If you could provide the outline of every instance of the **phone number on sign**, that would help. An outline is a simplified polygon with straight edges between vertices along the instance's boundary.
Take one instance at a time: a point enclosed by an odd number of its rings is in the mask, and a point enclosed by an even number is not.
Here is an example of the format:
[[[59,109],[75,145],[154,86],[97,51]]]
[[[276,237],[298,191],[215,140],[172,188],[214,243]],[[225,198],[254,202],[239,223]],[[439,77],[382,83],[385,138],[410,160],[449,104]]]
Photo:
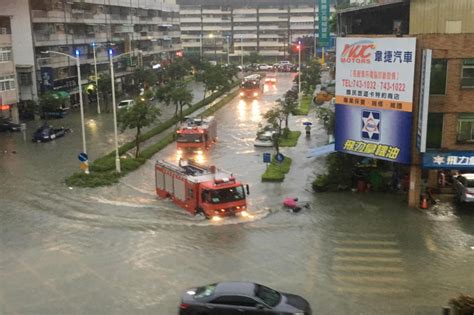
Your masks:
[[[376,90],[376,89],[388,91],[405,92],[406,88],[406,83],[380,82],[377,85],[377,81],[353,80],[342,79],[342,84],[344,88],[355,88],[372,90]]]

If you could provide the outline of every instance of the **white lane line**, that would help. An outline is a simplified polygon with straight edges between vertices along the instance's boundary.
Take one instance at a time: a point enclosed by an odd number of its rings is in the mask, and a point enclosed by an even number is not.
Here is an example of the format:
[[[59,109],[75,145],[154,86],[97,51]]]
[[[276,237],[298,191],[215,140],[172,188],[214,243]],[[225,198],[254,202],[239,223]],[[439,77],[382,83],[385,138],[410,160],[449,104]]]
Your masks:
[[[383,272],[400,273],[404,273],[404,269],[400,267],[376,266],[365,266],[343,265],[334,265],[330,268],[334,271],[351,272]]]
[[[400,263],[402,262],[402,258],[398,257],[386,257],[366,256],[334,256],[332,261],[341,262],[374,262],[395,263]]]
[[[347,245],[378,245],[397,246],[398,244],[398,242],[392,241],[388,241],[368,240],[334,240],[335,243]]]
[[[400,254],[400,250],[396,249],[376,248],[348,248],[342,247],[344,248],[334,248],[334,251],[340,253],[370,253],[389,254]]]
[[[339,275],[333,277],[336,281],[343,282],[369,283],[375,282],[376,283],[396,283],[407,282],[408,280],[404,278],[397,277],[383,276],[349,276]]]

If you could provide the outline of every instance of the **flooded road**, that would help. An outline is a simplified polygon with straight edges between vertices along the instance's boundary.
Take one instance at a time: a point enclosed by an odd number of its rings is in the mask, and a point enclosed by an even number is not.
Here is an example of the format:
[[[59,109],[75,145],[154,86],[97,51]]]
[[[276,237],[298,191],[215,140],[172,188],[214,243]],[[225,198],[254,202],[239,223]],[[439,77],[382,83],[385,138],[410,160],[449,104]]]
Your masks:
[[[168,201],[157,200],[154,191],[154,159],[175,159],[175,144],[168,146],[138,170],[124,178],[116,186],[94,189],[70,189],[63,184],[64,178],[78,168],[77,153],[82,147],[77,114],[64,120],[77,132],[50,143],[38,144],[24,141],[21,134],[0,134],[0,149],[8,151],[0,154],[0,314],[176,314],[181,292],[187,287],[224,280],[249,280],[263,283],[277,289],[302,295],[310,301],[315,314],[437,314],[451,297],[474,291],[474,213],[468,209],[437,215],[407,208],[403,195],[340,193],[313,194],[309,188],[315,173],[324,171],[324,158],[306,159],[308,149],[326,143],[327,137],[313,116],[291,118],[290,129],[304,131],[303,121],[313,121],[312,138],[301,137],[296,148],[283,148],[282,152],[293,159],[292,168],[284,183],[261,183],[260,178],[265,168],[261,154],[270,150],[254,148],[253,141],[262,115],[292,84],[290,74],[279,74],[276,87],[268,87],[261,100],[245,102],[237,98],[217,113],[219,139],[207,161],[232,172],[236,177],[251,187],[249,204],[256,218],[240,225],[236,219],[217,224],[188,214]],[[97,133],[88,132],[91,157],[113,150],[113,138],[107,130],[111,130],[111,120],[90,115],[96,121]],[[288,213],[281,208],[282,199],[293,195],[310,203],[312,208],[297,214]]]

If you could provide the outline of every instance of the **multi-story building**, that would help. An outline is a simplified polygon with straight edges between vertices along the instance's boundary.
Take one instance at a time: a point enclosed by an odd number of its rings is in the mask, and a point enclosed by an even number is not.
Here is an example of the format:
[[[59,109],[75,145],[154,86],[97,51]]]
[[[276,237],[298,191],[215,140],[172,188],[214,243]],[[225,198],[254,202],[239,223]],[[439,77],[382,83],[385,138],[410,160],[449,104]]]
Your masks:
[[[175,0],[112,0],[19,0],[6,5],[3,9],[13,17],[13,44],[15,52],[25,60],[21,69],[17,67],[23,92],[23,82],[28,83],[27,77],[28,69],[33,76],[32,93],[21,93],[22,100],[37,99],[38,92],[49,90],[68,92],[60,95],[69,95],[72,104],[78,103],[77,73],[75,60],[55,54],[45,55],[44,51],[55,51],[74,56],[76,51],[80,52],[82,85],[88,83],[94,73],[94,45],[96,50],[98,72],[108,71],[108,49],[112,48],[115,56],[137,50],[142,50],[141,60],[145,66],[160,62],[164,59],[171,59],[177,50],[181,50],[178,7]],[[116,72],[118,77],[122,77],[132,72],[134,64],[119,59],[116,63]]]
[[[253,52],[272,60],[282,59],[288,55],[290,44],[298,39],[307,36],[313,37],[318,31],[318,10],[316,1],[301,0],[293,1],[228,1],[225,6],[214,1],[196,1],[178,0],[180,7],[181,26],[183,47],[187,53],[201,53],[215,60],[225,60],[228,50],[230,59],[236,61],[243,55],[248,55]]]
[[[351,8],[338,12],[341,32],[349,36],[361,34],[416,37],[417,45],[415,74],[412,143],[412,164],[410,168],[410,188],[409,201],[411,206],[418,206],[423,177],[428,187],[438,188],[439,171],[451,171],[455,170],[474,171],[474,20],[472,16],[474,5],[471,0],[439,0],[428,5],[426,0],[384,0],[366,7]],[[416,145],[416,139],[419,127],[418,123],[423,50],[432,50],[432,55],[427,125],[426,152],[421,152]]]
[[[6,16],[0,16],[0,117],[13,118],[14,121],[18,122],[18,117],[16,108],[16,104],[18,100],[17,91],[17,83],[15,69],[15,65],[13,60],[12,45],[11,32],[10,17]]]

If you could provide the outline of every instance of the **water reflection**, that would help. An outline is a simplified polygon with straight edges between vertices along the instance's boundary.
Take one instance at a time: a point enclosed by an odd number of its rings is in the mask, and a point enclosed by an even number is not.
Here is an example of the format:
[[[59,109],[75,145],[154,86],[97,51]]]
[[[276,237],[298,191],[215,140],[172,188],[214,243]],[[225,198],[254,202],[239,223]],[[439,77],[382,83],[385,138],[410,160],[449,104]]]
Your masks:
[[[254,122],[260,122],[261,118],[261,111],[260,104],[258,100],[253,100],[251,106],[251,121]]]
[[[239,121],[245,121],[246,119],[246,104],[244,100],[242,98],[240,101],[239,99],[238,109],[238,113]]]

